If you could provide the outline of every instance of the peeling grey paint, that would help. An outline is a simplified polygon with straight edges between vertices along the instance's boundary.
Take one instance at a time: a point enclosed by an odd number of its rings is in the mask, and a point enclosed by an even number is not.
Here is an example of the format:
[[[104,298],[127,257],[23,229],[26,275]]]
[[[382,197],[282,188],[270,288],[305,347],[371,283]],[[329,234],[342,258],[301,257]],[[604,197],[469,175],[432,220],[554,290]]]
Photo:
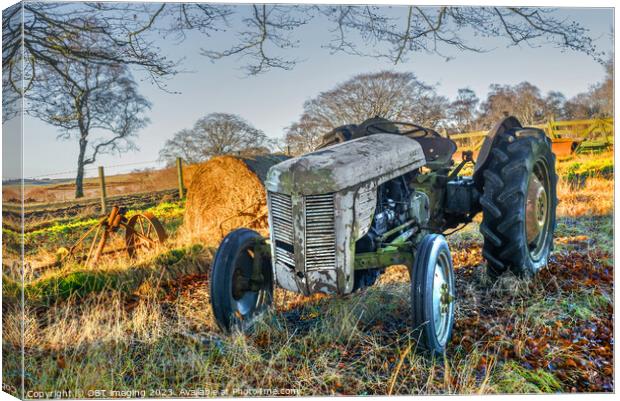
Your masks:
[[[337,293],[337,288],[334,284],[336,283],[337,279],[337,270],[331,270],[309,271],[306,273],[308,280],[309,293],[318,293],[333,294]]]
[[[375,182],[369,182],[359,186],[357,190],[355,198],[354,211],[354,224],[356,229],[353,234],[357,240],[367,234],[371,226],[377,204],[377,186]]]
[[[270,229],[270,238],[271,256],[273,277],[278,285],[283,288],[294,292],[303,293],[305,290],[305,286],[300,287],[294,270],[282,263],[277,263],[276,252],[276,244],[273,229]],[[274,227],[273,220],[272,206],[271,202],[267,202],[268,206],[268,219],[270,228]]]
[[[280,163],[269,170],[265,184],[268,191],[291,195],[295,270],[283,264],[273,264],[274,274],[279,285],[286,289],[307,294],[319,292],[330,294],[346,294],[352,292],[356,241],[368,232],[376,205],[376,191],[379,184],[423,166],[426,161],[421,146],[413,139],[404,136],[388,134],[377,134],[339,144]],[[334,198],[335,263],[334,269],[306,270],[305,250],[307,235],[306,228],[307,224],[304,200],[306,196],[332,194]],[[272,255],[275,261],[275,240],[271,233]],[[269,226],[273,227],[270,209]]]
[[[337,286],[339,290],[338,293],[344,294],[352,292],[353,287],[353,267],[355,247],[354,228],[354,201],[357,190],[353,189],[337,194],[335,201],[335,209],[336,251],[337,249],[336,257],[338,276]]]
[[[305,228],[304,197],[298,194],[292,195],[292,213],[293,221],[294,243],[295,269],[294,279],[297,283],[297,287],[301,289],[301,292],[307,295],[308,292],[305,274],[305,253]]]
[[[392,134],[376,134],[338,144],[298,157],[287,160],[274,166],[269,170],[265,184],[268,191],[289,194],[313,195],[317,194],[334,193],[378,178],[383,182],[424,165],[425,159],[421,146],[414,139],[404,136]]]

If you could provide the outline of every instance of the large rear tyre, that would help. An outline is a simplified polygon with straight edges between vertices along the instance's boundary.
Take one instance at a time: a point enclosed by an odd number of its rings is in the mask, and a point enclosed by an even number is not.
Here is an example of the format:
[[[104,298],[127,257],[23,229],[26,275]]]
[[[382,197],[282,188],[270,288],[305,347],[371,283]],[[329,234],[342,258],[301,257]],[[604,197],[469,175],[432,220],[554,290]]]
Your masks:
[[[480,231],[484,238],[483,255],[487,261],[489,275],[494,278],[509,270],[521,277],[531,277],[547,264],[553,241],[553,234],[556,223],[557,196],[556,192],[557,178],[555,170],[555,156],[552,152],[550,140],[540,130],[527,130],[527,135],[519,136],[519,132],[503,134],[491,151],[488,165],[482,173],[484,181],[483,194],[480,199],[483,215]]]
[[[419,246],[412,270],[411,295],[411,303],[413,314],[413,324],[419,335],[419,346],[422,350],[427,351],[434,355],[442,355],[445,351],[451,335],[454,319],[455,282],[452,261],[448,245],[444,237],[439,234],[425,235]]]
[[[212,310],[217,323],[221,330],[228,333],[237,328],[241,330],[247,329],[256,317],[271,305],[273,296],[273,282],[270,255],[262,252],[264,240],[257,232],[248,229],[243,228],[232,231],[224,238],[217,251],[211,269],[211,286],[210,290]]]

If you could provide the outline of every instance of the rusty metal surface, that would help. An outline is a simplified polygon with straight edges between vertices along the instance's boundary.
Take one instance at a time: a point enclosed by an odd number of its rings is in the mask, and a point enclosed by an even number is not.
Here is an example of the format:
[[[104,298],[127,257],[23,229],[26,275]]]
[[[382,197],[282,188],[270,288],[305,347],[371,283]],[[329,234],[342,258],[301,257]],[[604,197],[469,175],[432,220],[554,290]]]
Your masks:
[[[128,220],[125,226],[125,242],[128,255],[132,258],[136,256],[138,249],[142,247],[147,248],[152,248],[162,243],[167,239],[167,235],[163,226],[159,220],[150,212],[145,212],[133,216]]]
[[[546,220],[547,198],[544,186],[538,178],[534,175],[532,175],[528,186],[526,202],[526,235],[528,243],[533,242],[535,238],[539,235],[543,228]]]
[[[552,150],[555,155],[559,157],[568,156],[575,152],[581,141],[582,140],[572,139],[552,138]]]
[[[126,251],[130,257],[135,257],[138,249],[145,247],[151,248],[164,242],[167,237],[164,227],[152,213],[148,212],[137,214],[128,219],[125,215],[126,209],[115,205],[108,215],[100,218],[99,223],[89,229],[69,248],[61,259],[54,263],[39,267],[45,269],[60,265],[69,260],[79,262],[84,261],[84,266],[91,267],[98,263],[101,256]],[[109,251],[104,251],[110,237],[121,229],[125,229],[125,247]],[[88,240],[90,244],[85,248],[85,242],[94,231],[94,235]]]

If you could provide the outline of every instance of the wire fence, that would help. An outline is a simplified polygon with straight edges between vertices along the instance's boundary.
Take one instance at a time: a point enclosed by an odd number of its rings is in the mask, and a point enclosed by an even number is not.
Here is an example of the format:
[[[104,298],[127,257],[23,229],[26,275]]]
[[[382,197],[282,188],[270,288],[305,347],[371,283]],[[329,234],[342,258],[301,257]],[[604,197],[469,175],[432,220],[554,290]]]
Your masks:
[[[116,164],[102,166],[108,171],[113,171],[117,174],[124,174],[134,172],[136,167],[141,166],[145,166],[145,168],[162,169],[167,167],[165,165],[160,159],[154,160]],[[73,170],[58,171],[39,174],[37,175],[24,177],[24,180],[39,180],[48,178],[57,177],[69,179],[73,179],[77,174],[77,169],[71,169]],[[88,167],[84,169],[85,177],[89,177],[96,176],[99,166],[94,166],[92,167]],[[131,169],[127,169],[127,167],[132,167]]]
[[[178,197],[182,199],[185,193],[185,187],[183,170],[184,166],[182,159],[178,158],[175,166],[166,165],[160,160],[143,161],[122,163],[104,166],[87,167],[84,171],[84,180],[82,186],[82,196],[78,197],[76,182],[77,169],[71,170],[58,171],[26,177],[16,180],[3,180],[3,201],[9,203],[21,203],[22,198],[26,204],[50,204],[70,202],[90,202],[98,197],[101,201],[101,208],[103,213],[107,208],[107,198],[112,197],[117,197],[125,195],[144,194],[167,191],[174,189],[178,190]]]

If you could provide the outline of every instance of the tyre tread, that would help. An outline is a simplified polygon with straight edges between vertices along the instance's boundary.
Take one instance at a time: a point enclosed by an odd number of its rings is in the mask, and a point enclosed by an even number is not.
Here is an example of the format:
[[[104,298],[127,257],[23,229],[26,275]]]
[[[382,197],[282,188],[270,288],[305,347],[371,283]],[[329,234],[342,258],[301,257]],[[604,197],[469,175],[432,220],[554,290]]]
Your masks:
[[[493,275],[498,275],[510,269],[517,275],[528,276],[533,273],[525,236],[525,211],[519,205],[526,201],[528,177],[534,166],[534,160],[545,159],[549,169],[551,190],[552,211],[550,230],[553,231],[555,227],[555,208],[557,204],[555,161],[555,155],[552,153],[549,138],[540,136],[524,136],[518,138],[507,133],[498,138],[491,152],[486,169],[482,174],[483,182],[481,186],[483,190],[479,201],[483,212],[483,218],[479,228],[484,240],[482,256],[487,260],[489,272]]]

